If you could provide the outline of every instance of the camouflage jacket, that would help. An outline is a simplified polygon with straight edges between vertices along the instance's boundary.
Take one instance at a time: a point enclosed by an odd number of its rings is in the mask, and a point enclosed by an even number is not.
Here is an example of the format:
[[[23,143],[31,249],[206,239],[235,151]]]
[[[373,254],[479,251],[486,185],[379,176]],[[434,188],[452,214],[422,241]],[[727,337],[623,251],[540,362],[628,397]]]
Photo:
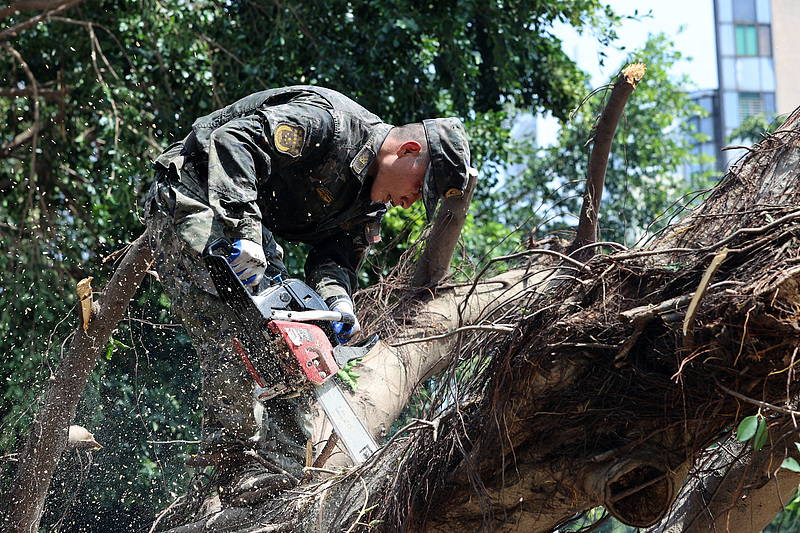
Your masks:
[[[156,160],[155,167],[172,186],[174,205],[172,215],[181,238],[197,253],[219,236],[262,242],[262,224],[279,238],[311,244],[312,249],[306,261],[306,280],[325,300],[343,293],[352,294],[357,284],[356,272],[360,269],[370,245],[380,239],[380,220],[387,206],[370,200],[371,177],[367,173],[391,127],[353,101],[334,91],[317,87],[298,86],[264,91],[251,95],[194,122],[191,133],[180,143],[172,146]]]

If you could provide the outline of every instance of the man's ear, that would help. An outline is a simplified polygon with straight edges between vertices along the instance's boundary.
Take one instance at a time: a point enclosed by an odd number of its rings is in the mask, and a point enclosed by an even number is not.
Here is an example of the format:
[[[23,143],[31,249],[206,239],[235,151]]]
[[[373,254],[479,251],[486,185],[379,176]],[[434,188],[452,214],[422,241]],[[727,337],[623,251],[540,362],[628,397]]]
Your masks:
[[[418,141],[410,140],[401,144],[397,151],[397,157],[402,157],[408,155],[416,155],[421,151],[421,145]]]

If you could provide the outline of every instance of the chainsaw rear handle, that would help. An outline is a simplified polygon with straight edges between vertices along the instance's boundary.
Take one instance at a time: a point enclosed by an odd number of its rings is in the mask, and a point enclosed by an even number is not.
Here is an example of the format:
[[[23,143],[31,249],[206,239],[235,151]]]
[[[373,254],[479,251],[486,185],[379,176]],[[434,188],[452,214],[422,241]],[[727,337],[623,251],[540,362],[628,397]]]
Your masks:
[[[206,254],[209,255],[220,257],[227,259],[233,252],[233,248],[231,242],[224,238],[220,238],[215,241],[209,245],[206,250]]]
[[[227,259],[233,251],[231,243],[226,238],[221,238],[208,245],[204,254],[207,262],[213,258],[217,263],[207,266],[212,267],[216,264],[216,269],[212,268],[209,269],[218,292],[223,299],[238,310],[241,315],[250,315],[248,305],[253,297],[242,284],[229,265]],[[335,311],[308,309],[301,311],[293,311],[282,309],[263,309],[259,306],[257,308],[264,317],[270,319],[302,322],[311,321],[322,321],[339,322],[350,325],[355,324],[355,316]],[[231,284],[242,287],[235,292],[238,299],[234,301],[233,294],[229,294],[231,287],[226,291],[224,287]],[[246,294],[242,294],[238,290],[244,290]],[[306,289],[316,295],[310,288]],[[324,305],[321,299],[319,304]],[[267,313],[272,313],[268,318]],[[302,299],[302,295],[297,296]]]
[[[341,313],[337,311],[310,310],[304,311],[272,310],[271,314],[272,319],[290,321],[304,322],[309,321],[324,321],[341,322],[347,324],[354,324],[354,319],[353,315]]]

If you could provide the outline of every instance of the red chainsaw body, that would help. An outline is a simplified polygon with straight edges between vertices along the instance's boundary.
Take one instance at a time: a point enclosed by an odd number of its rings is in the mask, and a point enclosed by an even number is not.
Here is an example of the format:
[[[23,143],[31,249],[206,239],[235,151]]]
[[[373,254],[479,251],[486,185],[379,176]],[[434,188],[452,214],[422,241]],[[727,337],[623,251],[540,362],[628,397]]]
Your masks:
[[[283,338],[290,351],[294,357],[295,361],[286,361],[285,369],[296,377],[303,377],[315,385],[321,385],[331,378],[340,369],[334,358],[332,345],[322,329],[316,325],[300,322],[296,322],[273,320],[267,324],[272,333]]]

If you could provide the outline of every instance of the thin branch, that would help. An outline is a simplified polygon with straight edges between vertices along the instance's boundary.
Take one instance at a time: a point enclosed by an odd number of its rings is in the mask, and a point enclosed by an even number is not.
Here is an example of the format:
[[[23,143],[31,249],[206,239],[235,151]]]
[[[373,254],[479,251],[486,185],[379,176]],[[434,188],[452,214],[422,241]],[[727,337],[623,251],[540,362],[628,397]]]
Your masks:
[[[725,392],[748,403],[777,412],[794,416],[800,415],[800,412],[778,406],[751,398],[730,389],[721,384],[715,379],[716,386]]]
[[[457,328],[444,334],[429,336],[417,339],[413,339],[396,343],[389,344],[390,347],[398,347],[406,345],[431,341],[446,338],[465,331],[484,331],[508,334],[512,333],[516,330],[510,326],[491,325],[493,326],[485,325],[487,326],[465,326]]]
[[[0,31],[0,40],[3,40],[16,37],[19,32],[23,30],[36,25],[45,20],[55,15],[63,12],[83,2],[83,0],[66,0],[57,8],[33,17],[19,24]],[[0,19],[4,18],[18,9],[13,4],[9,7],[0,9]]]
[[[0,98],[7,98],[30,97],[34,96],[34,91],[29,88],[0,88]],[[42,98],[55,100],[60,102],[64,102],[65,91],[62,89],[50,89],[38,88],[38,96]]]

